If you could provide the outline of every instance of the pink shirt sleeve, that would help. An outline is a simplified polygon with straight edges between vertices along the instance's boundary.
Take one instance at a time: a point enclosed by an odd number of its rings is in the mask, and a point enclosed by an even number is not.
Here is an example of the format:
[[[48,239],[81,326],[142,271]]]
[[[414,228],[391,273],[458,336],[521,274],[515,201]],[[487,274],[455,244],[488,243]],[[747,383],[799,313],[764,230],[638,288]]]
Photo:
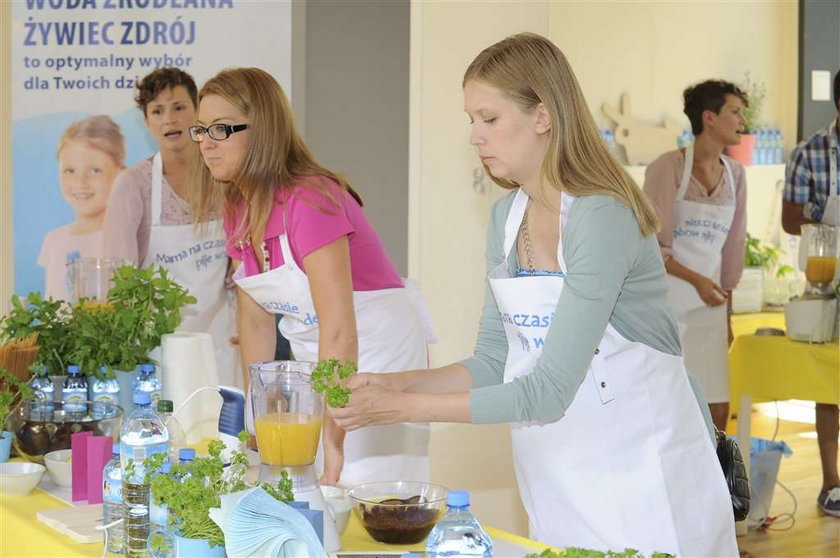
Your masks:
[[[657,234],[657,238],[663,260],[670,258],[673,254],[674,209],[676,194],[679,188],[684,159],[681,153],[669,152],[662,155],[647,167],[645,174],[644,189],[652,200],[660,220],[661,225]]]
[[[721,287],[728,290],[734,289],[739,281],[743,272],[747,221],[746,215],[747,197],[747,187],[744,166],[730,159],[730,163],[735,184],[735,212],[730,229],[722,250],[721,279]]]

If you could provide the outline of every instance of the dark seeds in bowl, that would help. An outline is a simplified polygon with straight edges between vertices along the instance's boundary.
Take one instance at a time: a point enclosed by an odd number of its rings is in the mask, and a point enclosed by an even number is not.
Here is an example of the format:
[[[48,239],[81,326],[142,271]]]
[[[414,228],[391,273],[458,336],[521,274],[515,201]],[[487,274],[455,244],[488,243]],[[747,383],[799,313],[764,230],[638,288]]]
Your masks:
[[[415,504],[422,503],[423,499],[418,495],[404,500],[396,499],[386,499],[379,503],[384,505],[361,505],[362,517],[362,522],[373,538],[380,542],[391,544],[413,544],[418,543],[426,537],[437,521],[439,512],[435,509],[413,507],[393,504]]]

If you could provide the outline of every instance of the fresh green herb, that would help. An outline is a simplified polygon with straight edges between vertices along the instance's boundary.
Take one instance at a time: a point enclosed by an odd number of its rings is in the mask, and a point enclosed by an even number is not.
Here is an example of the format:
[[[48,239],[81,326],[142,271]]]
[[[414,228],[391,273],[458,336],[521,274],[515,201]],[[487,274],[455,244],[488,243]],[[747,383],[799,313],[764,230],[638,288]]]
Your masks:
[[[761,242],[759,239],[747,234],[745,248],[745,267],[759,267],[768,271],[772,271],[775,267],[775,277],[780,278],[794,270],[789,265],[778,265],[779,259],[781,255],[781,251],[778,247]]]
[[[115,271],[112,287],[105,302],[83,299],[73,307],[61,300],[43,299],[39,293],[30,293],[24,302],[14,296],[12,300],[12,311],[0,321],[0,340],[22,339],[37,333],[38,357],[33,366],[45,365],[52,374],[61,374],[69,363],[77,363],[84,374],[101,377],[100,367],[105,366],[107,376],[113,377],[113,370],[133,370],[140,364],[148,361],[148,353],[160,344],[163,335],[174,331],[181,321],[181,309],[186,305],[195,303],[196,299],[169,276],[165,268],[152,265],[147,269],[124,265]]]
[[[12,409],[14,402],[19,399],[25,400],[33,397],[33,392],[28,384],[20,380],[4,368],[0,366],[0,429],[1,431]]]
[[[224,534],[209,515],[209,509],[220,507],[222,495],[251,488],[243,481],[248,467],[247,456],[241,451],[233,451],[229,467],[225,468],[220,455],[225,445],[214,439],[208,446],[209,457],[199,457],[185,465],[173,465],[169,474],[151,474],[151,493],[155,504],[166,504],[169,509],[169,524],[177,529],[181,537],[207,539],[211,546],[224,545]],[[284,470],[281,479],[275,484],[261,483],[257,484],[277,500],[287,502],[293,500],[292,481]],[[158,471],[166,454],[157,454],[143,461],[147,471]],[[239,434],[240,441],[245,442],[249,437],[247,431]],[[158,540],[156,544],[165,545],[165,540]]]
[[[38,355],[31,369],[43,366],[53,374],[62,374],[69,362],[67,356],[72,345],[72,338],[69,334],[68,324],[70,315],[69,309],[63,301],[43,298],[39,292],[31,292],[24,300],[14,295],[11,300],[11,311],[0,320],[0,341],[6,343],[17,340],[21,341],[33,335],[37,336]]]
[[[761,113],[767,92],[766,85],[761,81],[753,81],[749,72],[745,72],[743,81],[740,87],[747,95],[747,101],[746,105],[742,111],[742,115],[745,121],[745,129],[746,133],[751,134],[757,132],[761,125]]]
[[[311,374],[313,388],[316,392],[324,394],[327,405],[331,407],[344,407],[349,401],[351,390],[343,385],[343,381],[357,371],[356,363],[352,361],[347,361],[341,362],[337,359],[320,360]]]
[[[610,551],[604,552],[572,547],[561,550],[546,549],[540,554],[535,553],[526,555],[525,558],[646,558],[645,555],[634,549],[626,549],[622,552],[616,552]],[[664,553],[654,552],[650,558],[673,558],[673,555]]]

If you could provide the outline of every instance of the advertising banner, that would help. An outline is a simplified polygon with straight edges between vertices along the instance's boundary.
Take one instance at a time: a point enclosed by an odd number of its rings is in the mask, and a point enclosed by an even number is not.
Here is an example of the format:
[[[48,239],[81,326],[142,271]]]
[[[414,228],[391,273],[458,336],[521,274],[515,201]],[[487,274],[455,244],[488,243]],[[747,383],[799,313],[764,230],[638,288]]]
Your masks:
[[[199,88],[209,78],[227,67],[256,66],[274,75],[289,95],[291,84],[291,2],[244,0],[13,0],[12,69],[14,264],[16,295],[45,290],[46,254],[96,251],[73,231],[82,213],[86,223],[96,223],[97,210],[105,211],[111,181],[121,170],[155,154],[156,142],[146,127],[142,111],[135,104],[136,83],[156,68],[174,66],[192,75]],[[110,146],[67,141],[69,131],[78,131],[81,120],[107,130]],[[64,177],[84,167],[92,180],[83,188],[72,188]]]

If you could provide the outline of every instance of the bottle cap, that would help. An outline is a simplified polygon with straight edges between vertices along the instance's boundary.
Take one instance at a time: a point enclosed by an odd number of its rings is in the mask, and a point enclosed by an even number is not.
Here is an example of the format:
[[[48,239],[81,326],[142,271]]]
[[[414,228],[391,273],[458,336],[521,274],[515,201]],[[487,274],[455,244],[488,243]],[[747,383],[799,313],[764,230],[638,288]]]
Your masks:
[[[191,448],[183,448],[179,450],[179,461],[190,461],[196,458],[196,451]]]
[[[162,413],[160,412],[173,413],[173,402],[170,400],[166,400],[160,399],[157,404],[157,412]]]
[[[79,374],[80,370],[79,371],[79,366],[74,364],[72,364],[67,367],[68,374],[72,375]]]
[[[136,391],[133,395],[133,403],[136,405],[149,405],[151,402],[151,394],[147,392],[141,391]]]
[[[450,491],[447,495],[447,506],[452,507],[464,507],[470,505],[470,499],[468,491],[457,490],[455,491]]]
[[[112,446],[112,456],[119,456],[120,454],[120,444],[115,442]]]
[[[154,364],[148,363],[144,363],[146,364],[141,364],[140,368],[141,372],[147,373],[148,372],[154,372],[155,368]]]

